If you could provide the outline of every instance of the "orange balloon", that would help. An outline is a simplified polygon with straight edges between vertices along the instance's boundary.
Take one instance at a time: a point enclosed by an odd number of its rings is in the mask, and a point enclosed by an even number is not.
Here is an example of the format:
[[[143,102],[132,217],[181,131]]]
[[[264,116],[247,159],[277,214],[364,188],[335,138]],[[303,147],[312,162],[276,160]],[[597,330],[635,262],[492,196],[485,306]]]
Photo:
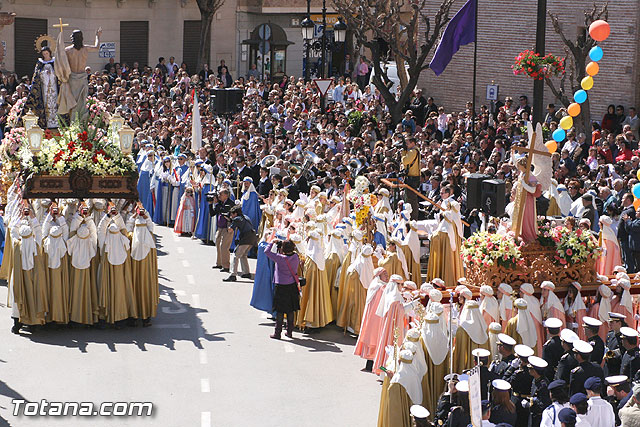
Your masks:
[[[557,149],[557,142],[554,140],[550,140],[545,143],[545,145],[550,153],[553,154]]]
[[[579,115],[581,110],[581,108],[579,104],[577,103],[572,103],[567,107],[567,111],[570,116],[575,117]]]
[[[588,75],[593,76],[597,75],[599,71],[599,66],[597,62],[590,62],[586,67],[586,71]]]
[[[597,20],[592,23],[589,28],[589,34],[591,38],[597,41],[604,41],[610,34],[610,26],[606,21],[602,20]]]
[[[638,198],[634,199],[633,205],[636,210],[637,211],[640,207],[640,199],[636,199]]]

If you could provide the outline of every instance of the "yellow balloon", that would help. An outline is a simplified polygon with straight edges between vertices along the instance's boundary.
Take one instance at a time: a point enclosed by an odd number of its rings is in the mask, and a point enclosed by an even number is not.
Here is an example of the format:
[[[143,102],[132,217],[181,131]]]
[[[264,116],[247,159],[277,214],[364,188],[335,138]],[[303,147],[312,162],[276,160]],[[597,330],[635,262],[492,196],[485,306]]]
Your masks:
[[[565,130],[566,130],[570,129],[573,125],[573,118],[570,116],[564,116],[560,121],[560,127]]]
[[[590,76],[586,76],[588,77],[584,77],[581,81],[581,85],[582,89],[586,90],[590,90],[593,86],[594,82],[592,77]]]
[[[557,148],[557,142],[554,140],[550,140],[546,142],[545,145],[548,149],[549,153],[553,154],[554,153],[556,152]],[[639,173],[640,175],[640,170]]]
[[[637,173],[637,176],[640,181],[640,168]]]
[[[567,108],[567,112],[568,112],[570,116],[575,117],[579,115],[581,110],[581,108],[579,104],[577,103],[571,103]]]

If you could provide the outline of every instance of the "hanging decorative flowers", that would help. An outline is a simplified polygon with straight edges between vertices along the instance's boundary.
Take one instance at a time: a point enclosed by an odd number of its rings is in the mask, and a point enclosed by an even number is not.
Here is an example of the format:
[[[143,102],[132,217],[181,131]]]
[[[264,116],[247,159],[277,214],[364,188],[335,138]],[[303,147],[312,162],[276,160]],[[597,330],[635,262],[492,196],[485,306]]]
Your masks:
[[[565,73],[565,58],[558,57],[552,54],[548,54],[542,57],[537,53],[532,50],[525,50],[516,57],[512,69],[515,75],[524,74],[534,79],[542,80],[546,77],[561,75]]]

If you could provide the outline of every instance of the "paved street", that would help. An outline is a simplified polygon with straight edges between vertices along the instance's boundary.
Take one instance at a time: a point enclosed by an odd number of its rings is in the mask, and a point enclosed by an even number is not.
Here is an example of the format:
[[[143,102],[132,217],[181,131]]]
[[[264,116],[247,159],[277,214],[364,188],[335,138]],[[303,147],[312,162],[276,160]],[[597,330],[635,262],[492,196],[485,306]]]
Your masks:
[[[273,324],[266,315],[249,306],[253,282],[241,279],[236,283],[221,282],[226,275],[211,269],[215,256],[215,248],[187,238],[178,238],[167,228],[157,226],[161,300],[158,316],[151,328],[42,330],[17,336],[10,333],[10,310],[6,307],[7,285],[0,287],[0,426],[91,426],[96,425],[129,426],[149,425],[160,426],[374,426],[376,421],[380,388],[373,375],[360,372],[365,362],[352,354],[355,340],[334,326],[311,336],[295,332],[293,340],[273,341],[267,336],[273,332]],[[137,401],[154,403],[153,417],[66,417],[16,418],[12,416],[14,398],[30,401],[75,401],[99,403],[109,401]]]

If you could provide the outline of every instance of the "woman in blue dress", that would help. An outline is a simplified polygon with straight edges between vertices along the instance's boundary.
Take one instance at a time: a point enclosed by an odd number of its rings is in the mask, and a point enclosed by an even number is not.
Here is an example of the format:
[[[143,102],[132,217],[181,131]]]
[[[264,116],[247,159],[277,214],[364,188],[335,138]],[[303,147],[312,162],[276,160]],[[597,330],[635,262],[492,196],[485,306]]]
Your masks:
[[[200,174],[200,183],[199,181],[200,194],[198,204],[198,219],[196,225],[195,236],[200,239],[206,242],[210,239],[211,220],[207,198],[207,194],[213,189],[214,179],[212,174],[213,170],[212,166],[208,164],[201,165]]]
[[[151,182],[154,172],[155,153],[151,151],[148,152],[144,161],[140,169],[137,187],[140,202],[143,204],[145,210],[152,216],[154,211],[153,197],[151,189]]]

